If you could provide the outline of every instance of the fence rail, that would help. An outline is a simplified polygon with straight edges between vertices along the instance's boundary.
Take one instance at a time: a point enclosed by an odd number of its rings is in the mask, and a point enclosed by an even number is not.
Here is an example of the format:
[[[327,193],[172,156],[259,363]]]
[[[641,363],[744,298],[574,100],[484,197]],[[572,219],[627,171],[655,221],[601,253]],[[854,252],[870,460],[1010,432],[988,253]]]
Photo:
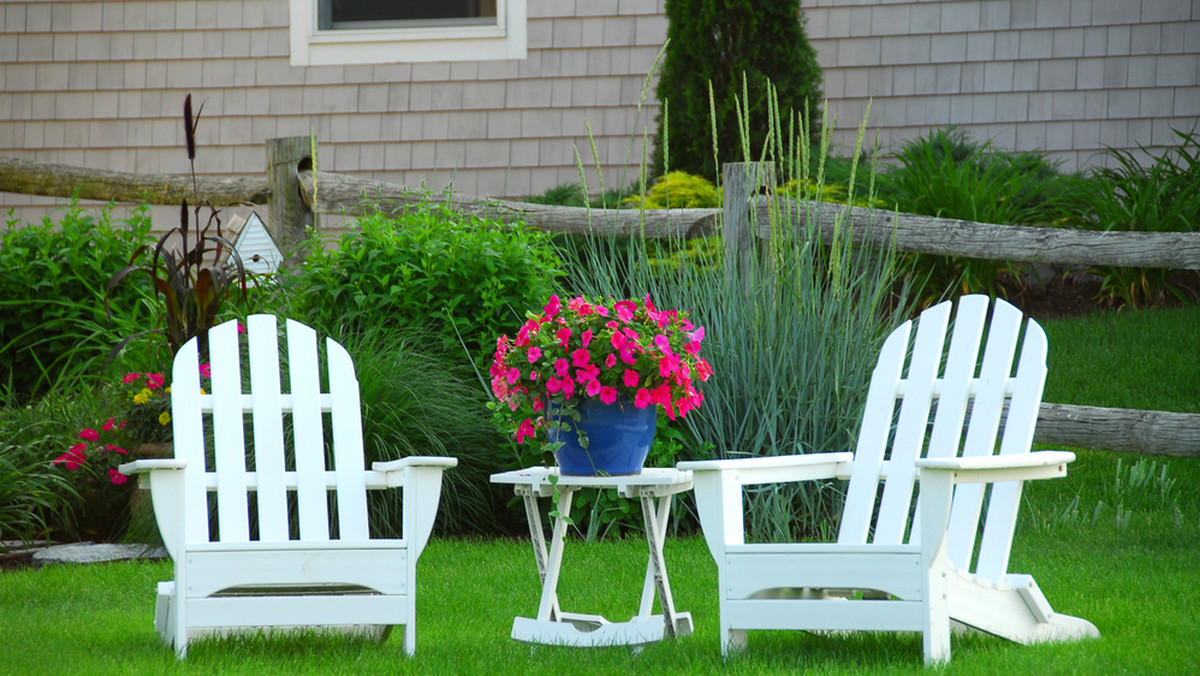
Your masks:
[[[709,236],[718,233],[718,213],[722,213],[727,230],[740,222],[748,231],[725,237],[727,243],[771,236],[771,212],[790,214],[796,223],[811,216],[824,240],[831,241],[836,223],[849,224],[855,242],[894,246],[901,251],[979,258],[1092,266],[1107,265],[1200,270],[1200,233],[1102,232],[989,224],[822,203],[770,202],[787,198],[758,195],[755,179],[726,181],[725,209],[609,210],[539,205],[450,194],[424,193],[402,186],[313,170],[309,137],[267,141],[267,174],[264,178],[138,174],[0,157],[0,192],[121,202],[178,205],[184,198],[205,200],[217,207],[245,203],[271,205],[271,230],[286,248],[302,236],[314,213],[362,214],[365,204],[408,206],[424,200],[447,203],[454,210],[511,222],[520,221],[547,232],[581,234],[602,232],[656,238]],[[1035,442],[1147,454],[1200,457],[1200,414],[1129,410],[1045,403],[1040,410]],[[744,254],[727,251],[730,261]],[[735,171],[756,172],[760,169],[744,167]],[[729,188],[743,185],[740,196]]]

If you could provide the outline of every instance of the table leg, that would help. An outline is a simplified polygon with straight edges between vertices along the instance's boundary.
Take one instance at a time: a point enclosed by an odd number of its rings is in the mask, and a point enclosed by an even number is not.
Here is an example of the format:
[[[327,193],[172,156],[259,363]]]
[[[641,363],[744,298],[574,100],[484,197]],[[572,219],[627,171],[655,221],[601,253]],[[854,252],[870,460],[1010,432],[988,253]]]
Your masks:
[[[548,569],[548,556],[542,520],[538,503],[538,498],[528,486],[517,486],[516,491],[522,498],[525,510],[540,581],[544,587]],[[562,612],[555,602],[550,611],[550,618],[557,620]]]
[[[649,557],[639,618],[645,619],[650,616],[654,595],[651,590],[652,585],[656,590],[663,616],[665,636],[676,637],[679,629],[668,578],[663,549],[672,498],[668,496],[659,497],[656,505],[654,496],[644,493],[640,495],[649,550]]]
[[[559,488],[560,496],[557,508],[558,516],[554,519],[549,552],[543,577],[543,590],[537,620],[554,621],[562,618],[557,598],[557,584],[561,567],[566,533],[573,495],[576,489],[572,488]],[[537,527],[540,535],[541,529],[540,516],[539,515]]]

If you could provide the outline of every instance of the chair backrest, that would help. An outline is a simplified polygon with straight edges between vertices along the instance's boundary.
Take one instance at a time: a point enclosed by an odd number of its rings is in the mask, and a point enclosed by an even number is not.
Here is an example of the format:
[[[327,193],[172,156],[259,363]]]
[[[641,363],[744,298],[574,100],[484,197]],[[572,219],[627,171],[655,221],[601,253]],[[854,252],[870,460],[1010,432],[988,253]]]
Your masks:
[[[234,320],[210,329],[208,364],[205,368],[195,338],[184,345],[175,356],[171,393],[175,456],[188,462],[185,472],[185,537],[188,544],[216,541],[224,543],[279,542],[291,540],[368,539],[365,479],[358,384],[350,357],[342,346],[327,338],[323,372],[315,331],[290,319],[281,338],[274,315],[249,316],[244,327]],[[326,452],[326,426],[332,431],[332,452]],[[327,374],[328,391],[322,389],[322,374]],[[209,531],[215,516],[216,530]]]
[[[915,460],[922,457],[939,458],[1029,453],[1045,381],[1047,342],[1042,328],[1004,300],[996,300],[989,319],[989,298],[973,294],[959,299],[951,327],[952,302],[945,302],[923,311],[918,319],[914,336],[912,321],[898,327],[885,342],[871,379],[838,541],[844,544],[895,544],[920,542],[918,521],[914,519]],[[990,490],[985,524],[980,532],[985,490],[978,484],[963,484],[956,487],[948,532],[948,555],[961,570],[971,570],[977,539],[979,544],[973,572],[986,579],[1000,580],[1006,572],[1020,494],[1020,482],[996,483]]]

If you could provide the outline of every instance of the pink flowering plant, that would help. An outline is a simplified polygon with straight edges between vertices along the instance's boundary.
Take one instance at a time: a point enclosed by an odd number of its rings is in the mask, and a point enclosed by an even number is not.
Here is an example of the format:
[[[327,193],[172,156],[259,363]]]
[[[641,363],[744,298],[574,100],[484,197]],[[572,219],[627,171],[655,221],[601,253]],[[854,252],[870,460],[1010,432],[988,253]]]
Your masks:
[[[106,472],[109,482],[118,485],[126,483],[128,477],[117,470],[117,466],[133,459],[131,452],[140,444],[166,441],[170,439],[169,387],[164,386],[164,376],[160,373],[128,373],[122,380],[122,387],[131,404],[121,417],[110,417],[106,422],[93,428],[85,428],[76,435],[77,441],[64,453],[53,460],[52,464],[64,466],[67,470],[75,471],[85,467],[102,473]]]
[[[519,444],[530,438],[546,443],[545,429],[563,425],[547,414],[547,407],[556,408],[578,420],[577,406],[588,399],[637,408],[658,407],[672,421],[701,406],[704,393],[696,386],[710,377],[711,366],[699,355],[705,329],[693,325],[681,311],[657,309],[648,296],[641,301],[621,300],[605,304],[577,297],[562,305],[558,296],[552,296],[538,315],[530,314],[513,339],[504,334],[498,340],[491,370],[491,389],[497,400],[492,408]]]

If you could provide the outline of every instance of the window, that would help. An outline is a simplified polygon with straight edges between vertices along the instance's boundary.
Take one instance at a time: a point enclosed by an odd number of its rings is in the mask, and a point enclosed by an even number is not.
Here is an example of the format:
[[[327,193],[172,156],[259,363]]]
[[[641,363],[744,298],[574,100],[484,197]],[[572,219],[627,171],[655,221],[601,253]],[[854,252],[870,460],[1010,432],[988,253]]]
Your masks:
[[[518,59],[526,57],[525,0],[291,0],[291,62],[294,66],[481,60]]]

